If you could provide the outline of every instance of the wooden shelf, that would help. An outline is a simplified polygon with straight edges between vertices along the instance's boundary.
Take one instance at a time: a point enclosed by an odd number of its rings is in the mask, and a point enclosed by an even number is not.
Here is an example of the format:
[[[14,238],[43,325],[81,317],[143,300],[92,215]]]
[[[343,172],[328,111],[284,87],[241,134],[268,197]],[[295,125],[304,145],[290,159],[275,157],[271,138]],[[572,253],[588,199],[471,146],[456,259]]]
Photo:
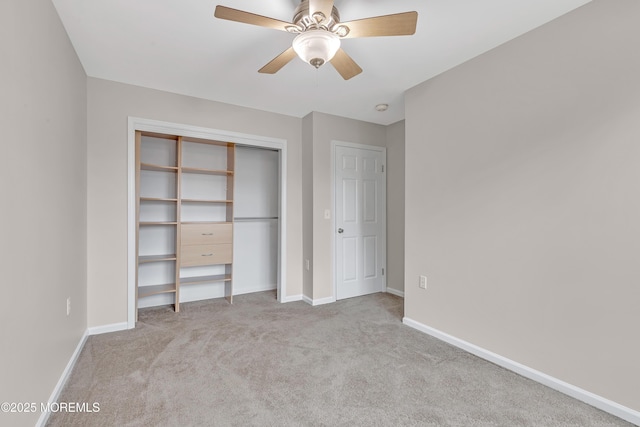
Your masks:
[[[158,165],[146,163],[140,163],[140,169],[143,170],[151,171],[170,172],[177,173],[178,169],[178,167],[174,166],[170,166]]]
[[[206,139],[185,136],[181,138],[183,142],[198,143],[200,143],[210,145],[214,145],[224,147],[234,147],[235,145],[236,144],[230,142]]]
[[[235,171],[227,170],[218,170],[199,168],[186,167],[182,167],[181,169],[182,173],[204,174],[213,175],[233,175]]]
[[[168,254],[164,255],[160,255],[140,256],[138,258],[138,263],[149,263],[153,262],[170,261],[175,261],[176,259],[176,255],[174,254]]]
[[[195,199],[181,199],[181,202],[192,203],[217,203],[222,204],[233,203],[233,200],[215,200]]]
[[[173,294],[174,310],[179,313],[181,285],[223,286],[225,296],[231,304],[233,293],[232,268],[232,247],[235,165],[235,143],[150,132],[136,131],[136,215],[137,219],[136,236],[136,252],[146,254],[137,256],[136,289],[138,300],[154,295]],[[188,274],[202,274],[198,277],[180,278],[181,265],[187,264],[193,254],[212,256],[191,265],[218,265],[220,270],[204,272],[192,270]],[[224,251],[223,255],[216,254],[208,248],[215,244]],[[208,242],[220,240],[224,236],[230,240],[220,244]],[[148,139],[143,141],[143,137],[156,138],[161,140]],[[195,233],[199,239],[188,238]],[[141,287],[140,283],[154,283]],[[148,304],[157,302],[147,299]],[[157,252],[176,252],[164,254]]]
[[[154,202],[177,202],[177,199],[175,198],[164,198],[144,197],[140,197],[140,201]]]
[[[181,278],[180,280],[180,284],[183,285],[199,284],[204,283],[219,282],[230,281],[232,280],[231,275],[226,275],[222,275],[200,276],[195,277]]]
[[[162,284],[164,285],[140,286],[138,288],[138,298],[147,297],[153,295],[169,293],[176,293],[176,288],[175,284]]]
[[[156,138],[165,139],[169,140],[176,141],[178,140],[178,136],[174,135],[160,133],[144,131],[141,131],[140,133],[142,137],[143,136]]]
[[[162,225],[177,225],[177,222],[175,221],[153,221],[149,222],[140,222],[139,225],[142,226]]]

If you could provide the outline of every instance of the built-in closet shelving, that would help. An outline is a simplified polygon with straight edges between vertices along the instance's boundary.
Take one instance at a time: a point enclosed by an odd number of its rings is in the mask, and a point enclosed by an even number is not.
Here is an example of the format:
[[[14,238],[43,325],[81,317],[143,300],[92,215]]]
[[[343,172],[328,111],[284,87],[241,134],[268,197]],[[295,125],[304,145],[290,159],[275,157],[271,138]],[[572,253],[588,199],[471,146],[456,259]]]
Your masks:
[[[180,308],[180,287],[224,281],[226,297],[231,304],[233,295],[232,280],[233,250],[233,202],[235,147],[232,143],[137,131],[136,137],[136,283],[137,301],[160,294],[172,294],[176,313]]]

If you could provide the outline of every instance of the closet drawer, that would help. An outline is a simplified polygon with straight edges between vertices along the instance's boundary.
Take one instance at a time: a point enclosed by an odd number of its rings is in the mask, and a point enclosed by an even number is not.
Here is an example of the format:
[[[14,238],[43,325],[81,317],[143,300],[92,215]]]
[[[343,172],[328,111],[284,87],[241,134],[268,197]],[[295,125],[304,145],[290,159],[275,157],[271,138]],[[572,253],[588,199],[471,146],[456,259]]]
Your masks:
[[[222,224],[183,224],[181,227],[181,242],[182,246],[189,245],[214,244],[232,243],[232,235],[233,225],[230,223],[224,223]]]
[[[217,264],[228,264],[232,263],[233,253],[232,244],[218,244],[216,245],[189,245],[181,247],[180,262],[181,267],[197,266]]]

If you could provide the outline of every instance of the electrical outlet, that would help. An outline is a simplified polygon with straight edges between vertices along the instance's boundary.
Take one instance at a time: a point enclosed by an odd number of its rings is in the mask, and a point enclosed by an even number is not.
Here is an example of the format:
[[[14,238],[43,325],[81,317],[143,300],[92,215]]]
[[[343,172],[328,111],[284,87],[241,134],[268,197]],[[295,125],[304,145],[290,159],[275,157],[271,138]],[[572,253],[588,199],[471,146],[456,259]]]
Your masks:
[[[67,316],[69,316],[71,311],[71,304],[70,297],[68,297],[66,303],[66,312]]]
[[[422,275],[419,278],[419,288],[426,290],[427,288],[427,277]]]

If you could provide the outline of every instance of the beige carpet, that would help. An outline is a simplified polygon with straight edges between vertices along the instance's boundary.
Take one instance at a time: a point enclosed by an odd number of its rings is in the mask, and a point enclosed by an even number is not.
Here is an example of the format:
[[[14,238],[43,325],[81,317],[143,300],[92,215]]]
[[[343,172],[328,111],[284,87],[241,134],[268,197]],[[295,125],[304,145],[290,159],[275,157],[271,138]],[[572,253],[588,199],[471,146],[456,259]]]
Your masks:
[[[400,426],[631,426],[624,421],[480,359],[401,324],[404,300],[388,294],[377,294],[316,307],[300,302],[278,304],[272,291],[235,297],[232,307],[222,299],[183,304],[178,315],[166,307],[141,310],[137,329],[89,337],[59,401],[64,402],[99,402],[99,413],[56,413],[50,417],[48,426]]]

